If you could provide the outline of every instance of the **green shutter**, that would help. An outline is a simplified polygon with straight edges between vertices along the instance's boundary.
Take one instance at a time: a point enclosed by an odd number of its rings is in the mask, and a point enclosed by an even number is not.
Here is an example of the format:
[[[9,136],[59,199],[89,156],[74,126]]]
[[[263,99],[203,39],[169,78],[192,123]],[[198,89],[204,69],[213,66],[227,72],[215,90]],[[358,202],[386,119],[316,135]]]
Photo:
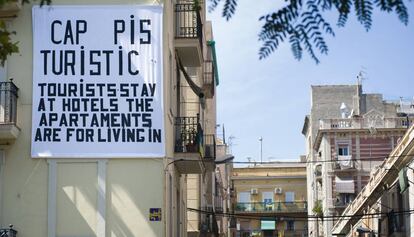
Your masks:
[[[401,194],[407,189],[409,185],[408,185],[407,168],[405,167],[403,168],[399,171],[399,178],[400,192]]]

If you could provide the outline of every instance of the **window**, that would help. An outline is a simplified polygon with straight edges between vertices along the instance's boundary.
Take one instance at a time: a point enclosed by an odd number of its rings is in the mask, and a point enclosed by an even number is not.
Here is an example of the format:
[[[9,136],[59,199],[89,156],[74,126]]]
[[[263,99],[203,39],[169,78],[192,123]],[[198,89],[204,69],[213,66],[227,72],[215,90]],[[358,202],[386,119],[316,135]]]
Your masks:
[[[294,202],[295,198],[294,192],[286,192],[285,195],[285,202]]]
[[[238,203],[236,208],[240,211],[251,211],[252,206],[250,202],[250,192],[239,192],[238,195]]]
[[[338,155],[341,156],[348,156],[349,154],[349,150],[348,145],[338,145]]]
[[[263,203],[268,204],[268,203],[272,203],[273,201],[273,192],[262,192],[262,199]]]
[[[292,220],[288,220],[287,223],[286,230],[290,231],[294,231],[295,230],[294,225],[294,221]]]
[[[354,194],[342,193],[340,194],[338,195],[340,196],[337,196],[336,204],[334,205],[341,206],[345,206],[351,203],[354,199]]]
[[[273,192],[262,192],[262,199],[265,211],[266,210],[273,210]]]
[[[238,201],[243,203],[250,202],[250,192],[239,192],[238,195]]]

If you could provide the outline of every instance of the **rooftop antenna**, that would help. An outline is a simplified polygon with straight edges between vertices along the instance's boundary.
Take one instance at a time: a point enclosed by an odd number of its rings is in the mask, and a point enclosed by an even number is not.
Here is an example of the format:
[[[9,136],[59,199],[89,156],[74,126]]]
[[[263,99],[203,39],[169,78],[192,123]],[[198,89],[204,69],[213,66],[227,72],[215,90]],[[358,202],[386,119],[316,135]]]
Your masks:
[[[225,130],[224,123],[222,127],[223,137],[223,143],[226,144],[225,134]]]
[[[233,140],[237,138],[236,137],[232,135],[230,135],[228,139],[229,143],[228,141],[228,145],[230,154],[232,153],[232,149],[233,145],[234,145]]]
[[[357,85],[362,85],[362,81],[368,79],[366,76],[366,74],[367,74],[365,70],[366,70],[366,68],[362,66],[361,65],[361,70],[359,72],[357,76]]]
[[[263,163],[263,137],[261,136],[259,137],[260,145],[260,155],[261,163]]]

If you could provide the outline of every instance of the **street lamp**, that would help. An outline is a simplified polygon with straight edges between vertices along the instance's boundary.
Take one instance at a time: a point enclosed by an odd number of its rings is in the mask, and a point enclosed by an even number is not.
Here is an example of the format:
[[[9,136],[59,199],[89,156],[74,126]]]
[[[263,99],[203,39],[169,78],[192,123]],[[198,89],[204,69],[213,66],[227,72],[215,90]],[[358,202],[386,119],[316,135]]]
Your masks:
[[[263,148],[262,150],[263,146],[262,145],[263,141],[263,137],[261,137],[259,138],[260,144],[260,152],[261,164],[263,162],[262,160],[263,152]]]

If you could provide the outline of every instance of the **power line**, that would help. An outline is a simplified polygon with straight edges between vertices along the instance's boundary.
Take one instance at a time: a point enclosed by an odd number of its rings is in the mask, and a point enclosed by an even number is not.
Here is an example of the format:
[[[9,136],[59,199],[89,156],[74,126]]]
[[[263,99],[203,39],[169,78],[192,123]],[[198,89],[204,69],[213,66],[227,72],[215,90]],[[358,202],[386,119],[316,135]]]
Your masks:
[[[325,221],[346,220],[356,219],[358,220],[363,219],[367,219],[375,217],[389,216],[392,212],[392,215],[410,215],[414,213],[414,209],[404,210],[400,211],[386,212],[378,212],[362,214],[350,215],[334,215],[324,216],[310,215],[306,214],[302,216],[298,216],[297,214],[287,215],[280,215],[276,214],[272,216],[270,215],[263,216],[259,216],[254,214],[243,214],[220,212],[207,211],[199,209],[191,208],[187,208],[188,211],[202,213],[202,214],[222,216],[229,217],[233,217],[241,219],[261,220],[273,218],[277,219],[281,219],[281,218],[289,220],[312,221],[321,220]]]
[[[299,216],[293,212],[291,215],[288,215],[260,216],[253,214],[239,214],[220,212],[214,212],[191,208],[187,208],[188,211],[203,213],[209,215],[216,215],[223,216],[232,217],[244,219],[262,220],[268,218],[285,218],[290,220],[313,221],[317,221],[320,219],[324,221],[350,220],[354,219],[358,220],[367,219],[378,217],[383,217],[381,216],[388,217],[392,212],[392,215],[410,215],[414,213],[414,209],[411,209],[399,211],[394,211],[393,208],[383,205],[391,210],[391,212],[376,212],[363,214],[345,215],[331,215],[323,216],[305,214],[304,216]],[[387,188],[387,191],[391,190],[397,183],[396,181],[394,184]],[[382,204],[377,202],[377,204]]]
[[[396,156],[385,156],[387,157],[381,156],[373,157],[356,159],[338,160],[337,159],[333,160],[325,160],[303,161],[269,161],[265,162],[247,161],[231,161],[227,160],[223,161],[216,161],[212,159],[206,160],[193,160],[195,159],[187,160],[182,158],[178,159],[176,159],[167,164],[167,166],[174,163],[179,162],[200,162],[209,163],[211,162],[217,164],[249,164],[264,165],[279,164],[284,162],[288,163],[301,164],[312,164],[341,162],[342,161],[383,161],[390,158],[407,157],[414,157],[414,155],[400,155]]]

